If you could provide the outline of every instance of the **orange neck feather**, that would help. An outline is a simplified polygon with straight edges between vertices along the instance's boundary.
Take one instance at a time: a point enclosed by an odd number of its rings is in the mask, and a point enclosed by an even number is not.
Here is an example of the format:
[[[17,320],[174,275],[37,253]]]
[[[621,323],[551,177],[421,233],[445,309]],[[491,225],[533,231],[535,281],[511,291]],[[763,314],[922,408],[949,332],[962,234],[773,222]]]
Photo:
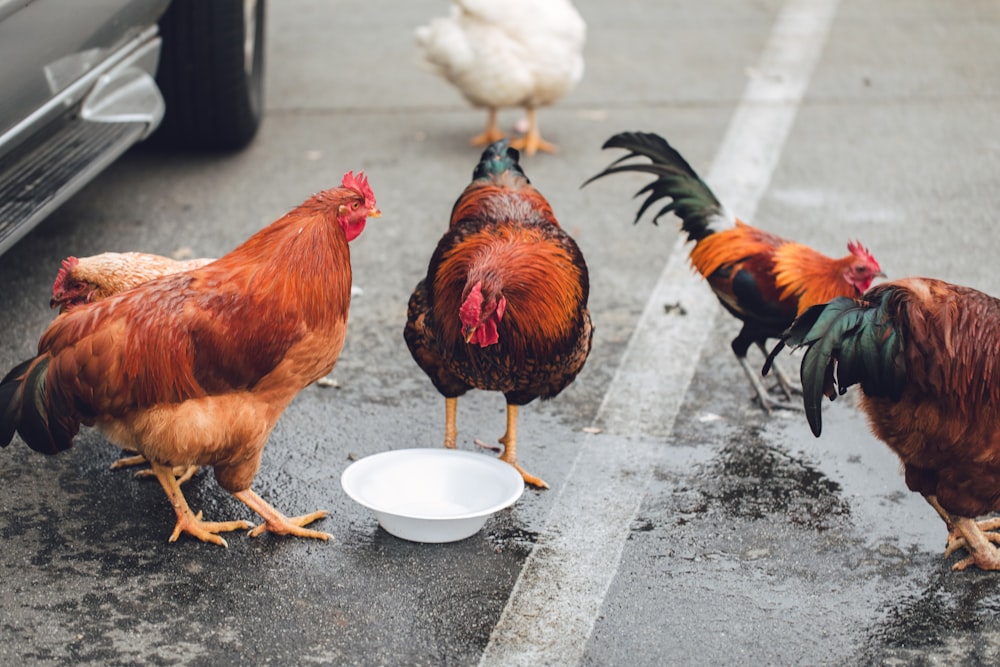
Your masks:
[[[518,227],[498,227],[471,234],[442,257],[435,278],[434,317],[448,346],[465,345],[459,316],[464,290],[468,283],[482,282],[484,292],[502,294],[506,300],[506,308],[499,326],[499,345],[510,354],[543,354],[570,338],[578,319],[583,297],[580,272],[560,245],[545,242],[540,231]]]
[[[782,298],[798,297],[797,314],[801,314],[811,306],[825,303],[837,297],[855,297],[859,295],[858,290],[845,279],[844,273],[855,260],[852,255],[839,259],[832,259],[807,246],[788,242],[775,253],[775,268],[776,286],[780,289]]]

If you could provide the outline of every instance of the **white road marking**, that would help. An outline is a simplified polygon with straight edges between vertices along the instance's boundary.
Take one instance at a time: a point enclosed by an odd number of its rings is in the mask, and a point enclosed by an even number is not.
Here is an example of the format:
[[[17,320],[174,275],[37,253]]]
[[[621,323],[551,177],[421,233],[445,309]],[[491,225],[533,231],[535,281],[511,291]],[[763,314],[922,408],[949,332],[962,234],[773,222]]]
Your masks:
[[[558,492],[546,526],[525,565],[481,659],[481,667],[521,665],[577,665],[581,660],[605,597],[618,568],[625,543],[648,484],[653,465],[662,457],[663,438],[668,437],[719,306],[710,291],[688,266],[688,249],[679,236],[606,394],[595,421],[604,433],[584,438],[568,476]],[[753,220],[758,203],[766,191],[833,21],[840,0],[788,0],[782,9],[729,126],[710,171],[704,177],[722,201],[743,220]],[[687,311],[685,316],[664,315],[663,304],[681,302]]]

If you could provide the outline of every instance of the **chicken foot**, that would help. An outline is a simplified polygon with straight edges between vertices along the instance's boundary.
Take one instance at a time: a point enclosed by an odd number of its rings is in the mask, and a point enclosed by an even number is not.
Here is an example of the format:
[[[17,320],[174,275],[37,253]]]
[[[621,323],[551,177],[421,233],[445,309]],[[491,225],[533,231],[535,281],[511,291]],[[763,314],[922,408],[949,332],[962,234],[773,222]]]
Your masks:
[[[988,521],[978,522],[971,518],[963,517],[953,517],[954,525],[964,539],[964,547],[970,555],[956,563],[951,568],[956,571],[963,570],[972,564],[983,570],[1000,570],[1000,550],[993,544],[1000,543],[1000,534],[993,532],[984,532],[983,526],[994,522]]]
[[[160,464],[150,461],[151,468],[164,490],[173,507],[177,517],[177,522],[169,540],[173,542],[177,540],[181,533],[187,533],[202,541],[228,547],[226,541],[216,533],[250,529],[252,525],[248,521],[239,520],[224,522],[207,522],[202,520],[202,511],[195,515],[191,510],[184,497],[174,473],[173,467]]]
[[[935,496],[925,496],[926,500],[938,513],[946,523],[949,533],[944,557],[947,558],[960,549],[966,549],[971,555],[954,564],[952,570],[963,570],[971,564],[975,564],[982,569],[1000,569],[1000,554],[991,543],[1000,544],[1000,533],[994,532],[1000,528],[1000,517],[978,521],[970,519],[964,519],[967,523],[965,531],[961,528],[959,522],[942,507]],[[967,537],[970,532],[973,536],[972,541]],[[986,566],[980,564],[982,560]]]
[[[928,495],[923,497],[936,511],[946,524],[948,531],[948,537],[944,557],[947,558],[958,549],[964,547],[964,539],[955,527],[954,522],[950,514],[942,507],[937,499],[935,495]]]
[[[549,488],[548,484],[543,480],[525,471],[517,462],[516,445],[516,426],[518,411],[518,405],[507,404],[507,424],[505,434],[497,440],[504,446],[499,459],[511,465],[519,472],[526,483],[542,488]],[[446,419],[444,447],[452,449],[456,448],[457,438],[456,416],[457,412],[457,397],[445,398]],[[477,440],[477,446],[489,449],[493,448]]]
[[[471,138],[468,143],[473,146],[486,146],[494,143],[504,138],[504,134],[500,129],[497,120],[497,108],[489,108],[488,113],[487,125],[484,132]]]
[[[770,367],[773,371],[778,384],[787,401],[791,401],[794,395],[802,395],[803,391],[801,386],[793,382],[784,372],[777,363],[773,363]],[[769,356],[770,352],[761,341],[757,341],[756,344],[766,360]]]
[[[554,153],[558,151],[557,146],[542,139],[537,121],[537,110],[530,107],[526,109],[528,128],[528,132],[522,137],[511,140],[510,147],[523,151],[526,155],[531,156],[540,151],[550,153]]]
[[[138,455],[123,457],[113,462],[110,466],[112,470],[146,464],[148,461],[145,456],[137,454]],[[200,470],[199,466],[194,465],[190,466],[174,466],[173,472],[180,485],[188,481]],[[150,469],[136,471],[135,476],[141,478],[155,477],[155,473]]]
[[[752,367],[745,356],[737,356],[738,360],[756,394],[760,405],[769,416],[773,409],[804,410],[801,405],[790,401],[791,395],[786,377],[785,382],[780,379],[783,374],[773,364],[771,368],[779,379],[779,384],[785,392],[789,400],[785,401],[778,401],[771,398],[759,377],[760,372]]]
[[[522,476],[525,482],[540,488],[549,488],[549,485],[543,480],[530,474],[517,463],[516,440],[518,405],[507,404],[507,423],[506,430],[503,436],[497,440],[504,445],[504,450],[499,459],[513,466]]]
[[[304,528],[304,526],[328,515],[329,511],[321,510],[296,517],[286,517],[264,500],[250,488],[232,494],[264,519],[264,523],[253,528],[248,535],[256,537],[266,531],[275,534],[320,539],[325,541],[334,537],[330,534],[325,532]]]

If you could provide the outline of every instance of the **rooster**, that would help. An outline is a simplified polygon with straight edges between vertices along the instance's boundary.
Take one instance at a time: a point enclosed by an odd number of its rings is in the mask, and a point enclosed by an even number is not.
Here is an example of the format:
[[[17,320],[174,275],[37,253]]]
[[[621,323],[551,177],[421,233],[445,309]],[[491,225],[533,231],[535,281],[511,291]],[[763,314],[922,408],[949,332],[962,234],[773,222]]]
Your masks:
[[[635,215],[636,224],[652,203],[664,198],[671,200],[653,218],[654,225],[667,212],[674,211],[682,220],[681,228],[695,244],[690,253],[692,267],[706,279],[723,307],[744,324],[730,345],[764,410],[791,407],[791,383],[775,370],[786,401],[775,401],[768,394],[747,358],[748,349],[754,344],[766,356],[766,339],[779,337],[797,315],[812,305],[826,302],[835,297],[861,295],[882,272],[879,264],[859,242],[848,243],[849,255],[839,259],[832,259],[807,246],[790,241],[742,222],[729,213],[681,155],[660,136],[650,133],[626,132],[611,137],[602,148],[621,148],[630,152],[587,181],[583,185],[610,174],[633,171],[653,174],[657,178],[641,189],[635,196],[650,193]],[[634,157],[647,157],[651,162],[622,163]]]
[[[143,252],[106,252],[97,255],[80,258],[71,256],[63,260],[54,282],[50,307],[59,309],[60,313],[79,305],[101,300],[118,294],[157,277],[199,268],[215,260],[210,258],[180,260]],[[111,464],[112,470],[146,463],[145,456],[135,455],[122,458]],[[176,470],[179,485],[191,479],[198,471],[198,465]],[[135,473],[139,477],[152,477],[152,471],[147,469]]]
[[[72,307],[110,297],[158,277],[202,267],[215,260],[210,258],[179,260],[143,252],[105,253],[83,258],[67,257],[62,263],[53,286],[53,294],[49,305],[61,313]]]
[[[821,404],[824,394],[832,400],[852,385],[861,384],[860,408],[865,412],[873,432],[897,454],[904,466],[906,487],[921,494],[942,517],[950,530],[946,557],[963,546],[971,554],[954,565],[959,571],[972,563],[984,570],[1000,570],[1000,553],[992,543],[1000,542],[1000,519],[978,521],[974,518],[1000,510],[1000,440],[996,425],[1000,419],[1000,352],[991,341],[1000,328],[1000,300],[973,289],[929,278],[910,278],[877,285],[860,298],[837,298],[826,304],[814,306],[797,318],[769,355],[764,373],[784,346],[806,347],[801,366],[804,406],[812,432],[818,437],[822,431]]]
[[[445,398],[446,418],[444,447],[455,448],[457,398],[471,389],[503,392],[507,403],[507,428],[499,442],[505,446],[500,458],[516,468],[527,483],[547,489],[548,483],[526,472],[517,462],[517,408],[534,400],[554,397],[572,382],[583,367],[591,347],[592,326],[587,304],[589,289],[588,270],[576,242],[560,227],[548,202],[530,183],[518,163],[519,154],[503,140],[486,149],[474,171],[473,179],[453,206],[449,227],[431,257],[426,277],[418,283],[410,299],[404,337],[414,359]]]
[[[533,156],[537,151],[554,152],[557,147],[542,139],[537,123],[537,109],[552,104],[570,92],[582,78],[584,67],[582,52],[586,37],[586,24],[569,0],[454,0],[450,16],[437,18],[416,30],[416,41],[426,61],[445,79],[457,88],[471,105],[488,110],[487,130],[471,139],[471,145],[484,146],[496,142],[504,136],[497,124],[498,108],[521,107],[526,108],[526,135],[511,141],[511,146]]]
[[[381,215],[365,176],[347,172],[340,187],[321,191],[223,257],[201,268],[156,278],[110,298],[72,308],[57,317],[40,337],[37,356],[15,367],[0,383],[0,445],[7,446],[16,430],[31,449],[51,455],[70,448],[81,424],[98,426],[113,443],[147,457],[178,518],[170,541],[185,533],[203,541],[227,546],[218,533],[250,528],[248,521],[207,522],[190,510],[173,473],[174,466],[211,465],[218,483],[264,519],[249,535],[267,532],[328,540],[329,534],[304,527],[327,514],[324,510],[289,519],[251,490],[266,441],[278,418],[298,392],[331,370],[344,343],[351,287],[349,242],[363,231],[367,218]]]

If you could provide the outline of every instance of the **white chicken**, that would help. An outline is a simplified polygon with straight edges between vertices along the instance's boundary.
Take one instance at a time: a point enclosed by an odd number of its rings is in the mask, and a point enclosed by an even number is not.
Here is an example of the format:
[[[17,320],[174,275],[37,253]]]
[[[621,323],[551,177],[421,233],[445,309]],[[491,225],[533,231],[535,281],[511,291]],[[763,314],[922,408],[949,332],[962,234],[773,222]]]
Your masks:
[[[541,138],[536,115],[537,108],[550,105],[569,93],[582,78],[584,65],[582,53],[586,36],[586,24],[569,0],[453,0],[451,16],[436,19],[416,30],[416,41],[426,61],[444,78],[456,87],[473,106],[488,109],[487,130],[471,139],[472,146],[490,145],[505,136],[496,123],[499,108],[524,107],[527,115],[527,130],[524,136],[511,140],[511,146],[531,155],[538,151],[554,152],[557,147]]]

